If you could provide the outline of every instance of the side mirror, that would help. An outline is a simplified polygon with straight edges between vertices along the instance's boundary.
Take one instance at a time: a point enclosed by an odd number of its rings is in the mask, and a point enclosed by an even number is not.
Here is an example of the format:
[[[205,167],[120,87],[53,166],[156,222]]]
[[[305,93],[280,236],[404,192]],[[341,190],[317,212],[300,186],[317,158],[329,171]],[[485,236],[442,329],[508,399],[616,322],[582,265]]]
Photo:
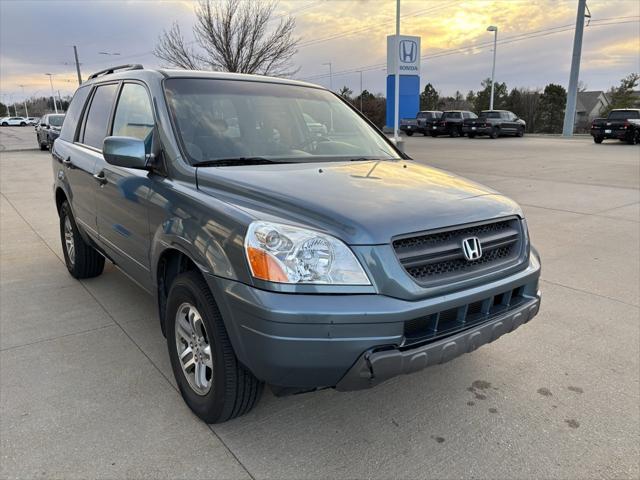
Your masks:
[[[147,168],[147,159],[144,141],[133,137],[117,136],[105,137],[103,144],[103,155],[107,163],[117,166],[128,168],[143,169]]]

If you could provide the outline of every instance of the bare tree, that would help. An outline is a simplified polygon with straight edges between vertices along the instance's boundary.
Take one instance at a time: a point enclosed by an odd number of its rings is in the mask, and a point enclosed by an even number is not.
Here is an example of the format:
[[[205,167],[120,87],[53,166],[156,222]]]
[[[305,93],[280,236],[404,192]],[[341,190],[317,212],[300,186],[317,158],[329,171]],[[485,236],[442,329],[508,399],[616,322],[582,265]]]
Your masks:
[[[269,23],[278,18],[272,16],[278,3],[274,0],[200,0],[196,10],[196,23],[192,29],[196,42],[186,42],[177,23],[160,35],[154,54],[169,65],[186,69],[196,69],[283,76],[291,76],[298,70],[291,67],[291,60],[297,49],[298,38],[294,37],[295,21],[292,17],[282,17],[274,28],[269,28]],[[200,47],[198,51],[190,46],[194,43]]]

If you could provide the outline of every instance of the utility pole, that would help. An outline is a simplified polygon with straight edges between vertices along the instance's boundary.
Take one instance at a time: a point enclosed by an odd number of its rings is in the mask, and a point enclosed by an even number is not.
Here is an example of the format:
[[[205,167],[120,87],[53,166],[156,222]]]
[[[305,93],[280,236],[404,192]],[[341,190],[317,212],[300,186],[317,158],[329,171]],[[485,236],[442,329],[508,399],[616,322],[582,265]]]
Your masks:
[[[75,63],[77,72],[79,86],[80,85],[82,84],[82,79],[80,70],[80,66],[78,58],[77,46],[76,48],[75,44],[73,47],[75,59]]]
[[[330,90],[333,91],[332,74],[332,63],[330,62],[326,62],[328,63],[323,63],[323,65],[328,65],[329,69],[329,76]]]
[[[586,0],[578,0],[578,6],[574,39],[572,60],[568,92],[566,102],[563,130],[563,136],[568,137],[572,137],[574,129],[577,95],[583,35],[586,3]]]
[[[25,113],[25,117],[29,117],[28,112],[26,98],[24,95],[24,86],[26,85],[18,85],[20,86],[22,90],[23,98]]]
[[[62,109],[63,111],[62,105],[62,101],[60,92],[58,89],[58,98],[61,111]]]
[[[58,111],[58,110],[56,102],[55,95],[52,82],[52,76],[55,74],[49,73],[45,73],[45,75],[49,76],[51,89],[51,97],[53,101],[54,105],[55,112],[57,115]]]
[[[400,140],[398,132],[399,114],[399,92],[400,86],[399,63],[398,59],[399,51],[400,19],[400,0],[396,0],[396,26],[395,49],[394,55],[396,56],[395,68],[394,91],[394,140],[397,146]]]
[[[494,26],[489,26],[486,31],[494,32],[494,39],[493,58],[493,62],[491,80],[491,84],[490,105],[488,109],[493,110],[494,106],[494,96],[495,74],[496,59],[497,41],[498,27]]]
[[[363,108],[363,71],[359,71],[360,75],[360,110],[362,114]]]

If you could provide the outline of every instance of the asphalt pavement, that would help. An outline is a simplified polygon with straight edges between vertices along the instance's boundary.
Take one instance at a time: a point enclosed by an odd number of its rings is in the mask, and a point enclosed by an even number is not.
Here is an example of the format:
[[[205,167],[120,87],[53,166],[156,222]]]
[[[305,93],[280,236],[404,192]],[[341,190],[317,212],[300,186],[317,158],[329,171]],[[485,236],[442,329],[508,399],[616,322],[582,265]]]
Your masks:
[[[152,299],[110,264],[99,278],[78,282],[64,268],[52,190],[50,153],[38,151],[32,127],[0,129],[0,478],[291,478],[639,478],[640,470],[640,148],[610,141],[597,146],[588,138],[567,139],[543,137],[487,139],[408,137],[406,150],[417,160],[477,180],[513,197],[525,208],[533,243],[541,253],[543,267],[541,312],[532,322],[493,343],[443,365],[389,381],[371,390],[343,394],[330,390],[277,399],[268,390],[252,413],[224,424],[207,426],[190,412],[177,391]]]

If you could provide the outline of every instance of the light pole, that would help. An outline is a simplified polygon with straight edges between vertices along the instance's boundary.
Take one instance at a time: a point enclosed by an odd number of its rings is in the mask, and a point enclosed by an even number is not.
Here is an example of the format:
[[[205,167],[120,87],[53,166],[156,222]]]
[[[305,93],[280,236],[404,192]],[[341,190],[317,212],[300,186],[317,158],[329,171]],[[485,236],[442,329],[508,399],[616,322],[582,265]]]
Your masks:
[[[494,32],[494,39],[493,58],[493,62],[491,80],[491,88],[490,105],[489,109],[493,111],[494,105],[494,83],[496,59],[497,38],[498,30],[498,26],[489,26],[486,30],[490,32]]]
[[[49,76],[51,89],[51,95],[54,105],[55,112],[57,115],[58,111],[58,110],[56,102],[55,95],[52,82],[52,76],[55,74],[49,73],[45,73],[46,76]]]
[[[395,65],[394,80],[394,140],[397,146],[400,140],[398,132],[399,114],[399,91],[400,87],[399,82],[400,78],[399,71],[399,63],[396,59]],[[399,53],[400,18],[400,0],[396,0],[396,30],[394,56],[398,57]]]
[[[332,63],[330,62],[326,62],[328,63],[323,63],[323,65],[328,65],[329,69],[329,76],[330,90],[333,91],[332,80]]]
[[[24,106],[25,110],[25,117],[29,117],[28,112],[26,98],[24,92],[24,86],[26,85],[18,85],[20,86],[22,90]]]

